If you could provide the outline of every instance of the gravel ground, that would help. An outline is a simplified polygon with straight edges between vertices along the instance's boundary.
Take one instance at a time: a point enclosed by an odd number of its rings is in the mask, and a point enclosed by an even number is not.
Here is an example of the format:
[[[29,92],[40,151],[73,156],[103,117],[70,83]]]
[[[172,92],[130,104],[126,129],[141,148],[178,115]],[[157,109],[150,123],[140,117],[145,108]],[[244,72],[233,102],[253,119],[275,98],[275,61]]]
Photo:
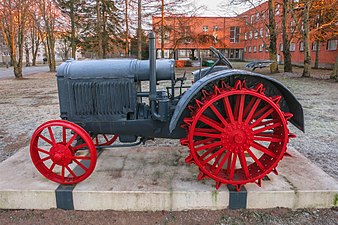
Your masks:
[[[133,224],[137,223],[146,224],[257,224],[338,224],[338,209],[316,210],[303,210],[273,209],[270,210],[200,211],[178,212],[146,213],[136,213],[105,211],[93,212],[68,212],[60,210],[37,211],[33,210],[14,211],[10,210],[0,210],[0,224],[46,224],[45,218],[49,224],[82,224],[87,223],[94,224]],[[302,133],[292,126],[290,128],[298,137],[291,140],[289,145],[295,148],[306,156],[338,181],[338,83],[328,80],[331,71],[325,70],[314,70],[312,74],[315,78],[301,78],[301,68],[295,68],[295,73],[280,73],[272,76],[286,85],[299,100],[304,108],[306,133]],[[55,76],[51,73],[40,73],[23,80],[5,79],[0,79],[0,162],[11,156],[20,148],[28,145],[31,136],[37,126],[46,121],[59,118],[59,111]],[[159,145],[171,146],[179,144],[178,140],[157,139],[153,142],[146,143],[150,146]],[[256,71],[265,74],[269,75],[266,69]],[[243,67],[243,63],[237,63],[235,67]],[[182,69],[176,73],[182,75]],[[188,74],[193,69],[189,68]]]

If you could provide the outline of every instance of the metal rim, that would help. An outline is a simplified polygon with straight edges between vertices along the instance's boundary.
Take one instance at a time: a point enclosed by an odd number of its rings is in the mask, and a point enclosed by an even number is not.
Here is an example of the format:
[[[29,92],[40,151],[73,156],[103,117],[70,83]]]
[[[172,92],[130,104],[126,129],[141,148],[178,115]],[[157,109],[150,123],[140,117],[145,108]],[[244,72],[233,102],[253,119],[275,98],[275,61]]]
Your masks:
[[[93,171],[95,167],[97,158],[96,150],[94,144],[89,135],[84,129],[77,125],[68,121],[60,120],[52,120],[40,125],[33,134],[30,145],[30,153],[33,164],[41,174],[50,180],[62,184],[74,184],[82,181],[88,177]]]

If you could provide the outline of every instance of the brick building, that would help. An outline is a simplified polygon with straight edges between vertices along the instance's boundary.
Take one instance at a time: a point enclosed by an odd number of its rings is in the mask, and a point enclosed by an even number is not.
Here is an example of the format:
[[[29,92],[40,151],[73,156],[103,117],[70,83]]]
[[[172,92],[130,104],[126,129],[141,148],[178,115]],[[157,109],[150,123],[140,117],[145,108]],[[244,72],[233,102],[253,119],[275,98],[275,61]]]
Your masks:
[[[189,18],[167,17],[165,19],[164,40],[165,58],[171,58],[175,55],[178,58],[198,58],[198,52],[201,52],[202,57],[208,57],[209,53],[208,49],[212,45],[221,50],[229,59],[233,59],[249,61],[254,60],[265,60],[269,59],[269,53],[268,49],[269,43],[269,31],[265,25],[268,23],[268,3],[266,2],[254,8],[253,8],[235,17],[193,17]],[[319,43],[319,62],[321,66],[332,66],[335,62],[338,52],[338,38]],[[278,62],[283,63],[282,18],[282,6],[281,1],[276,1],[275,12],[275,17],[278,35],[277,38],[277,52]],[[290,48],[293,64],[303,64],[304,46],[300,36],[295,33],[291,42]],[[153,17],[153,29],[157,34],[156,47],[158,51],[158,57],[160,57],[161,43],[160,27],[161,17]],[[315,59],[316,43],[311,37],[311,57],[313,63]],[[288,29],[290,33],[297,28],[297,24],[290,17],[289,22]],[[210,37],[203,39],[203,35]]]

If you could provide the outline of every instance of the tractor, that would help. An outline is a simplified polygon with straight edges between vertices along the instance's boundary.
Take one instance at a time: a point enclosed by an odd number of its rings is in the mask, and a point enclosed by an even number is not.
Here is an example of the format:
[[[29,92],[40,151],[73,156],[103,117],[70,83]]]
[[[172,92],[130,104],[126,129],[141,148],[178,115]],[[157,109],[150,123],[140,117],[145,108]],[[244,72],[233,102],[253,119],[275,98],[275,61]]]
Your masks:
[[[304,122],[302,106],[288,88],[276,80],[254,72],[234,69],[226,57],[218,50],[213,47],[209,48],[218,58],[214,65],[193,72],[191,76],[193,80],[188,87],[185,75],[175,78],[175,61],[168,59],[156,60],[155,34],[149,33],[149,60],[125,59],[83,60],[84,61],[68,60],[59,66],[56,74],[60,109],[60,120],[53,120],[42,124],[34,131],[30,144],[30,153],[33,164],[41,174],[50,180],[62,184],[75,184],[84,180],[94,171],[99,150],[103,148],[133,146],[155,138],[180,139],[181,144],[189,148],[189,153],[185,159],[186,163],[196,165],[199,169],[198,181],[204,178],[214,179],[217,190],[222,184],[233,185],[238,190],[247,183],[254,182],[260,186],[264,177],[271,172],[277,173],[278,164],[286,154],[288,140],[296,136],[288,130],[288,122],[304,132]],[[167,86],[161,91],[159,83],[166,80]],[[141,86],[146,83],[147,89]]]

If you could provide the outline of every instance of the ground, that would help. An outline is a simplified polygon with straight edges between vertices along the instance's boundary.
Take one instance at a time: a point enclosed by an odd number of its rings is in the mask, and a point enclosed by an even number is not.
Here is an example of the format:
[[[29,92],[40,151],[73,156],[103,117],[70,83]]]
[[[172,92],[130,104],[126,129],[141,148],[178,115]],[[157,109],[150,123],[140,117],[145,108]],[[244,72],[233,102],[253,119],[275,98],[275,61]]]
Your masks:
[[[54,210],[41,211],[33,210],[0,210],[0,224],[81,224],[85,223],[90,224],[202,224],[338,224],[338,212],[336,208],[323,210],[315,209],[293,211],[286,209],[256,210],[239,210],[171,212],[156,212],[134,213],[109,211],[81,212]],[[328,80],[331,70],[313,70],[312,75],[316,78],[301,78],[301,68],[294,68],[295,73],[279,73],[271,76],[286,85],[297,98],[303,106],[305,118],[305,127],[306,133],[301,132],[292,126],[290,128],[298,137],[290,141],[290,145],[302,153],[334,178],[338,180],[338,97],[338,83]],[[46,121],[59,118],[59,113],[56,82],[55,73],[39,73],[23,80],[5,79],[0,79],[0,162],[11,156],[20,148],[28,145],[31,136],[37,126]],[[147,145],[164,145],[169,146],[180,144],[175,140],[157,140]],[[255,71],[270,76],[267,68]],[[235,67],[244,68],[244,63],[236,63]],[[182,74],[182,68],[176,74]],[[193,68],[188,68],[187,75]]]

